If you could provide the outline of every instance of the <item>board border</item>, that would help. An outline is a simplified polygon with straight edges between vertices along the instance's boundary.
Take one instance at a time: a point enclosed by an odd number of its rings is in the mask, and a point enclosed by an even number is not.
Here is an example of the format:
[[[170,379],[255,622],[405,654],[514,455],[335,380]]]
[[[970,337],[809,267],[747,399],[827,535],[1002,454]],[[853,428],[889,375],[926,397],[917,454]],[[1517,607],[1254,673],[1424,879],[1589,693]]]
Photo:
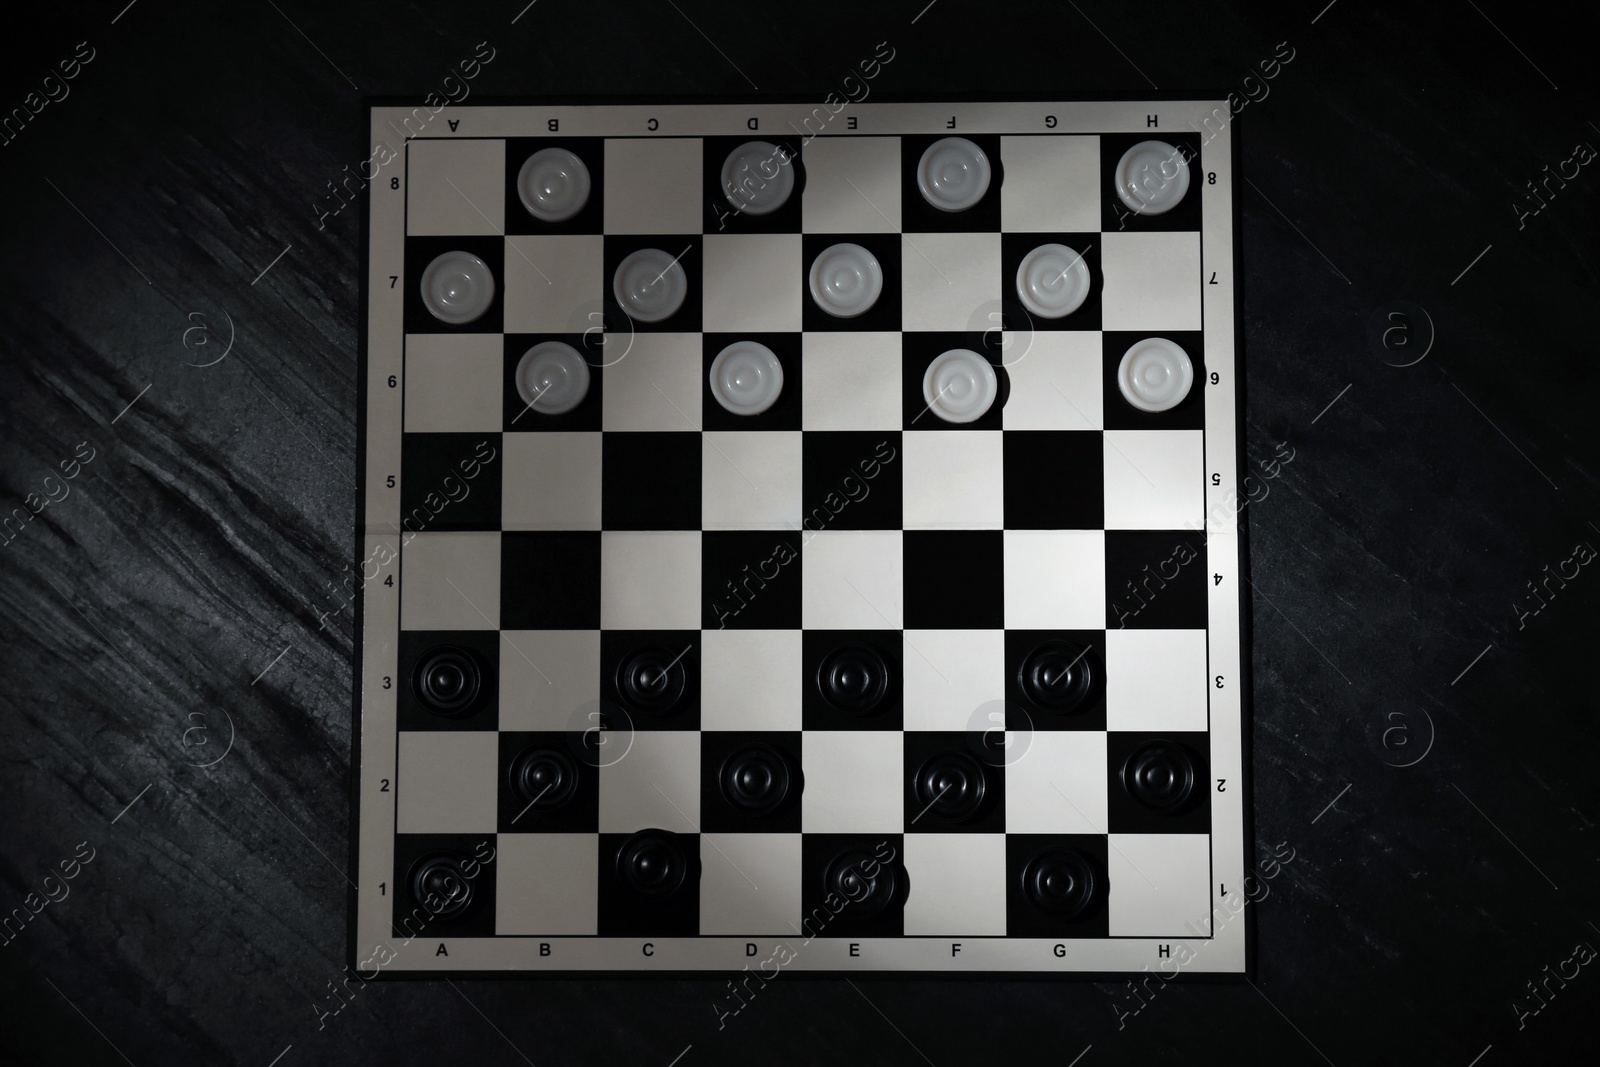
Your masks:
[[[358,944],[359,886],[347,888],[346,959],[349,970],[364,981],[515,980],[718,980],[731,969],[391,970],[380,964],[371,979],[362,971]],[[1236,489],[1247,475],[1246,447],[1247,361],[1243,310],[1246,297],[1241,186],[1243,182],[1240,113],[1229,108],[1231,254],[1234,269],[1233,324]],[[371,202],[372,182],[366,182],[356,203],[360,208],[358,239],[359,285],[355,505],[355,560],[365,559],[367,471]],[[775,105],[821,103],[814,94],[757,94],[512,94],[473,98],[473,107],[684,105]],[[961,103],[1228,102],[1232,91],[1182,89],[1174,91],[1111,91],[1071,92],[1054,97],[1038,92],[996,91],[936,94],[882,92],[869,97],[879,103]],[[1000,970],[923,971],[781,970],[778,975],[807,980],[931,981],[1116,982],[1140,971],[1022,971]],[[1253,750],[1254,719],[1253,616],[1246,580],[1238,586],[1242,845],[1247,851],[1255,845]],[[349,825],[348,870],[358,873],[362,803],[361,790],[362,675],[365,646],[365,581],[354,607]],[[1258,944],[1253,913],[1248,898],[1242,906],[1243,964],[1239,971],[1194,971],[1181,967],[1171,976],[1162,971],[1163,983],[1235,985],[1255,979]],[[364,94],[359,104],[361,158],[368,158],[372,111],[383,108],[424,106],[418,100],[390,94]],[[1247,507],[1234,515],[1239,576],[1249,575]],[[407,136],[404,142],[461,138]]]

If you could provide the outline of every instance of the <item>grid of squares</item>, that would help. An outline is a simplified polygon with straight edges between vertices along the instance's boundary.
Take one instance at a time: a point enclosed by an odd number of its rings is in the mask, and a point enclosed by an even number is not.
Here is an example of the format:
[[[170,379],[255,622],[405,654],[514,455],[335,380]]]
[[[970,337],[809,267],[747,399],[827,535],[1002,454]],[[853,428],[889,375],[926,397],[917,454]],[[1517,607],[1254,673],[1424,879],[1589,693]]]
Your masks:
[[[409,146],[405,430],[399,486],[405,523],[402,677],[439,645],[469,649],[493,691],[471,714],[441,722],[402,692],[397,831],[419,849],[441,835],[499,834],[498,892],[487,932],[504,934],[787,933],[811,908],[828,848],[890,848],[915,889],[887,926],[868,923],[856,933],[1079,936],[1170,934],[1206,911],[1209,811],[1205,798],[1179,818],[1146,818],[1118,783],[1129,753],[1153,738],[1182,738],[1206,782],[1206,604],[1200,387],[1175,411],[1147,416],[1121,400],[1114,370],[1132,342],[1157,334],[1184,347],[1202,383],[1198,197],[1162,219],[1118,213],[1108,171],[1137,137],[975,137],[997,166],[989,195],[971,212],[939,213],[920,198],[913,172],[931,137],[825,137],[782,146],[797,192],[772,216],[741,212],[718,200],[720,163],[744,138],[587,139],[421,142]],[[1058,845],[1079,849],[1120,891],[1080,922],[1042,922],[1013,893],[1030,855]],[[628,894],[609,858],[626,836],[649,827],[677,833],[699,878],[693,905],[659,910]],[[769,819],[740,821],[715,787],[717,770],[739,744],[775,745],[804,787]],[[500,285],[488,315],[460,327],[433,320],[418,299],[421,271],[434,255],[460,248],[484,259]],[[868,248],[884,270],[883,297],[856,319],[828,317],[806,293],[806,267],[824,248],[844,240]],[[929,362],[948,348],[973,348],[995,365],[1001,397],[976,423],[947,424],[929,411],[920,387]],[[851,641],[878,648],[892,668],[893,690],[874,716],[847,719],[818,699],[814,678],[825,651]],[[578,154],[594,180],[587,207],[560,224],[535,220],[517,201],[516,174],[531,151],[554,145]],[[1019,262],[1045,242],[1080,250],[1092,280],[1085,306],[1061,320],[1030,317],[1015,298]],[[780,402],[753,418],[723,411],[707,385],[710,361],[735,339],[765,343],[785,370]],[[1074,641],[1100,679],[1089,705],[1065,718],[1033,705],[1017,683],[1020,663],[1041,642]],[[687,278],[684,308],[659,324],[630,320],[610,291],[616,264],[637,248],[663,249]],[[590,364],[591,388],[580,406],[556,417],[532,409],[517,387],[517,366],[530,347],[553,339],[572,345]],[[981,765],[989,796],[980,815],[957,823],[923,807],[912,783],[926,761],[953,751]],[[690,685],[671,716],[631,705],[616,681],[621,658],[643,646],[679,655]],[[559,815],[546,814],[506,784],[513,761],[526,751],[562,752],[578,785]]]

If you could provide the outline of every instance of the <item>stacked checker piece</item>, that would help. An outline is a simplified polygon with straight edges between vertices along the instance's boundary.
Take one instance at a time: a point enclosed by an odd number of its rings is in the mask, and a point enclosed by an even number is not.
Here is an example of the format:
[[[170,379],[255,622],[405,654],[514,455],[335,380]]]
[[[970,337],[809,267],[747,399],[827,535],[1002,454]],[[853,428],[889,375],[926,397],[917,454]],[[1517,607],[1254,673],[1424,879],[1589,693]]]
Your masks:
[[[1184,154],[1165,141],[1101,138],[820,138],[800,145],[730,138],[411,144],[403,513],[426,520],[404,553],[396,867],[397,911],[420,904],[458,935],[775,935],[876,936],[1174,936],[1209,910],[1204,568],[1197,213]],[[428,171],[462,180],[496,165],[505,174],[504,241],[447,233],[460,209],[415,212]],[[471,844],[497,834],[494,878],[465,877]],[[1189,550],[1179,578],[1147,578],[1178,546]],[[473,481],[459,500],[444,482],[460,470]],[[1090,178],[1083,190],[1058,185],[1062,171]],[[1102,181],[1127,211],[1102,204]]]

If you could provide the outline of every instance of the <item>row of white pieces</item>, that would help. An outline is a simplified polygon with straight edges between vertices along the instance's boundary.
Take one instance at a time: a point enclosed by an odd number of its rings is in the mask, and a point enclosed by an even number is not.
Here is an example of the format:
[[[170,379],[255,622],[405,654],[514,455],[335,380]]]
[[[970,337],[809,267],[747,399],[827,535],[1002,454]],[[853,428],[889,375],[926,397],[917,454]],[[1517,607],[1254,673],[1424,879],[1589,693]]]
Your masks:
[[[509,332],[582,333],[596,325],[602,297],[610,290],[639,322],[667,321],[682,308],[688,293],[685,270],[699,271],[704,329],[715,332],[799,330],[807,298],[844,323],[885,299],[898,301],[901,322],[920,331],[988,330],[997,325],[1001,297],[1020,299],[1039,318],[1070,318],[1088,292],[1089,272],[1079,257],[1090,250],[1046,242],[1009,278],[1003,277],[1000,233],[902,234],[899,292],[883,293],[882,269],[861,256],[861,246],[844,241],[805,263],[800,234],[706,235],[698,263],[687,262],[688,249],[645,249],[606,278],[603,235],[507,236],[502,279],[476,256],[455,251],[423,280],[422,295],[443,322],[461,326],[479,319],[503,287],[504,327]],[[1201,327],[1202,279],[1200,239],[1196,232],[1102,234],[1096,246],[1104,285],[1098,299],[1105,330],[1195,330]],[[860,291],[840,292],[834,278],[859,279]],[[1047,269],[1059,259],[1071,270]]]
[[[988,194],[994,170],[983,148],[965,137],[949,136],[930,144],[921,155],[915,173],[919,194],[935,209],[953,213],[972,209]],[[738,146],[726,156],[719,173],[720,187],[731,210],[760,217],[778,210],[792,197],[796,182],[789,150],[767,141],[753,139]],[[530,214],[543,222],[562,222],[584,210],[592,189],[592,177],[581,157],[564,148],[548,147],[533,152],[520,167],[517,183],[519,198]],[[1150,139],[1128,148],[1114,171],[1118,196],[1130,211],[1151,215],[1166,214],[1182,200],[1190,184],[1186,159],[1171,144]]]
[[[1204,834],[1110,834],[1107,853],[1107,914],[1110,936],[1191,937],[1210,933],[1210,839]],[[709,834],[700,834],[699,933],[703,935],[773,935],[793,937],[798,929],[818,930],[816,920],[803,928],[801,836],[797,834]],[[502,935],[592,935],[598,932],[599,838],[592,834],[500,834],[495,840],[495,933]],[[911,936],[1002,936],[1007,933],[1007,865],[1005,835],[915,834],[903,837],[899,854],[911,886],[904,908],[904,934]]]
[[[988,414],[999,395],[999,377],[993,365],[977,351],[955,347],[932,359],[920,382],[925,412],[948,424],[973,423]],[[745,418],[769,411],[783,394],[785,377],[781,361],[771,348],[756,341],[738,340],[722,348],[707,371],[708,386],[716,402],[729,413]],[[1173,409],[1185,399],[1193,383],[1193,365],[1183,348],[1167,338],[1149,337],[1136,342],[1122,355],[1115,378],[1123,400],[1141,411],[1157,413]],[[592,377],[585,357],[565,342],[549,341],[534,345],[520,359],[514,378],[523,404],[537,414],[560,415],[576,409],[587,397]]]
[[[546,351],[541,343],[519,355],[517,386],[522,405],[542,396],[561,396],[563,404],[533,406],[505,425],[505,352],[500,334],[416,334],[408,336],[405,355],[405,429],[409,432],[497,432],[538,431],[540,413],[561,414],[586,396],[593,371],[567,372],[586,379],[581,385],[550,380],[527,354]],[[784,384],[780,366],[768,379],[776,395],[786,388],[799,388],[802,430],[904,430],[902,334],[898,333],[801,333],[802,382]],[[1006,330],[998,335],[1002,363],[1011,389],[1001,415],[1004,430],[1095,430],[1104,427],[1104,365],[1101,331],[1027,332]],[[699,333],[649,333],[618,339],[613,352],[589,356],[605,378],[600,427],[609,432],[700,430],[703,419],[703,345]],[[1131,390],[1137,399],[1154,386],[1125,384],[1121,377],[1142,368],[1141,357],[1165,354],[1160,365],[1183,389],[1192,384],[1193,366],[1185,353],[1165,338],[1151,338],[1130,347],[1119,362],[1117,384],[1125,399]],[[738,400],[742,391],[735,382],[713,382],[713,387]],[[938,421],[917,421],[911,429],[936,429]]]
[[[1098,231],[1102,221],[1100,138],[1092,135],[1037,135],[1002,137],[1001,229],[1013,232]],[[692,138],[609,139],[605,142],[604,231],[612,233],[700,233],[705,225],[702,141]],[[491,140],[425,140],[409,142],[407,212],[409,233],[423,235],[504,233],[507,210],[526,211],[523,203],[507,203],[505,141]],[[816,138],[805,145],[802,156],[806,172],[802,229],[811,233],[892,232],[900,230],[903,189],[901,143],[898,137]],[[1183,156],[1163,142],[1146,141],[1127,150],[1116,169],[1117,194],[1129,212],[1158,215],[1183,200],[1190,182]],[[550,219],[569,216],[577,191],[587,198],[586,183],[568,167],[527,173],[529,190],[543,178],[551,186],[551,209],[540,209]],[[940,169],[966,181],[951,181],[952,195],[926,197],[965,206],[989,166],[966,157],[954,170],[945,159]]]
[[[904,729],[912,731],[985,731],[1004,724],[1003,707],[1007,670],[1004,630],[949,630],[883,631],[879,643],[900,650]],[[1106,631],[1103,669],[1106,724],[1109,730],[1132,732],[1195,732],[1207,730],[1207,636],[1204,630],[1112,629]],[[800,630],[708,630],[699,633],[700,720],[703,730],[801,730],[803,721],[801,698],[807,684]],[[586,729],[594,723],[587,716],[601,698],[600,634],[596,631],[499,631],[498,728],[509,731],[565,731]],[[1034,737],[1054,736],[1042,721]]]

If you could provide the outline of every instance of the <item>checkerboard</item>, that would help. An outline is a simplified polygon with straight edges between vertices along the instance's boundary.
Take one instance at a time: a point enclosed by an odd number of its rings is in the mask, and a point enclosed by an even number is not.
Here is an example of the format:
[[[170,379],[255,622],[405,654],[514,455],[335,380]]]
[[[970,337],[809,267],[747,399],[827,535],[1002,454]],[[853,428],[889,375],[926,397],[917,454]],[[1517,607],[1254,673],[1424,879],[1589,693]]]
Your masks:
[[[1244,969],[1245,808],[1238,427],[1234,150],[1225,101],[876,102],[831,113],[807,103],[466,106],[421,127],[408,107],[373,107],[370,136],[395,156],[372,181],[367,239],[356,959],[387,973],[723,972],[763,963],[805,973],[1102,973],[1160,967],[1231,973]],[[1018,301],[1017,272],[1030,250],[1056,242],[1080,253],[1091,283],[1081,308],[1059,319],[1030,314]],[[881,265],[882,295],[865,314],[838,319],[812,298],[806,272],[824,250],[847,241]],[[1172,341],[1194,369],[1186,399],[1156,414],[1133,407],[1117,383],[1124,353],[1151,337]],[[993,169],[986,193],[966,211],[939,210],[918,188],[918,164],[933,143],[955,135],[978,147]],[[778,400],[758,415],[734,415],[712,395],[711,362],[733,342],[766,346],[783,371]],[[997,399],[974,421],[946,422],[923,387],[929,364],[956,348],[978,353],[995,372]],[[1162,214],[1128,210],[1115,170],[1129,149],[1152,139],[1180,152],[1188,191]],[[591,185],[581,210],[555,222],[535,217],[518,193],[524,161],[549,147],[580,159]],[[721,183],[729,153],[754,140],[780,147],[796,188],[776,211],[742,211]],[[649,247],[683,270],[687,298],[661,322],[632,317],[611,281],[624,257]],[[428,310],[423,272],[444,253],[475,256],[495,283],[477,318],[453,325]],[[570,411],[543,412],[518,372],[529,349],[557,340],[583,356],[588,390]],[[1077,687],[1067,714],[1050,700],[1062,685]]]

